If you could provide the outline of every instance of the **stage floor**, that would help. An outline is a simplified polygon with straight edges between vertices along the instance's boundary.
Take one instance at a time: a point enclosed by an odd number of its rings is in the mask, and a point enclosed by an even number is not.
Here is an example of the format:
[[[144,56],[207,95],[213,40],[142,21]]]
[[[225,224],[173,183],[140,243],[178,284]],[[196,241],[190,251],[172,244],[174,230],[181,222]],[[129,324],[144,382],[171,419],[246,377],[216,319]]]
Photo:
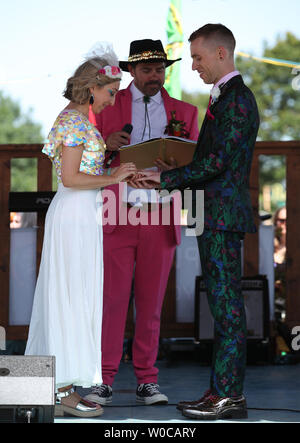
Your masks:
[[[66,423],[83,422],[108,424],[129,423],[137,424],[142,423],[160,424],[165,423],[173,427],[176,422],[182,424],[189,423],[200,423],[202,422],[186,419],[176,408],[176,403],[181,400],[198,399],[208,387],[210,368],[193,361],[160,361],[156,364],[160,371],[159,376],[159,383],[161,391],[168,396],[170,404],[158,406],[141,406],[136,404],[135,397],[136,383],[131,363],[121,363],[120,368],[113,387],[113,402],[104,408],[104,413],[101,417],[93,419],[78,419],[67,417],[55,419],[55,423]],[[300,422],[300,364],[295,365],[273,366],[247,366],[245,390],[249,411],[247,420],[237,420],[235,421],[250,423]],[[88,391],[79,388],[77,392],[81,394]],[[106,428],[111,429],[112,424]]]

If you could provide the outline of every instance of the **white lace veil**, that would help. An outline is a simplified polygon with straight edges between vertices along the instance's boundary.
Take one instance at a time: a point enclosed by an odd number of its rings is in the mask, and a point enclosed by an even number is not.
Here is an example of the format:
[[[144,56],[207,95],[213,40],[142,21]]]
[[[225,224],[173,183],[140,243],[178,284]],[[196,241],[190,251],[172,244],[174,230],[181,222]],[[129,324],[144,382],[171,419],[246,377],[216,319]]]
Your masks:
[[[113,78],[121,78],[122,76],[121,70],[119,68],[119,62],[117,56],[114,51],[111,43],[107,42],[96,42],[90,49],[87,54],[84,55],[84,59],[95,66],[100,70],[104,70],[106,75]],[[102,64],[94,59],[99,59],[103,60],[103,64]]]

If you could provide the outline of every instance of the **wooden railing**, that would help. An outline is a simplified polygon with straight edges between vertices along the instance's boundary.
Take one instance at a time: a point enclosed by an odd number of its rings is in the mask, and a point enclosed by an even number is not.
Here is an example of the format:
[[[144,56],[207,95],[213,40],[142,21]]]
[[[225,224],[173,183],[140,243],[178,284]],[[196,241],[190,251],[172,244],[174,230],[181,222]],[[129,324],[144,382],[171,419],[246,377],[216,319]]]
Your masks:
[[[258,224],[259,169],[259,155],[286,155],[287,214],[287,309],[286,321],[290,327],[300,324],[300,229],[298,228],[300,219],[300,141],[294,142],[257,142],[254,156],[250,182],[251,197],[257,224]],[[20,326],[9,326],[9,274],[10,252],[10,226],[9,199],[11,176],[11,158],[37,158],[37,191],[52,191],[52,164],[41,152],[41,145],[0,145],[0,326],[5,327],[7,340],[27,339],[28,325]],[[176,323],[176,300],[175,265],[170,274],[162,317],[161,337],[192,337],[194,333],[194,323]],[[258,233],[246,236],[244,251],[244,276],[258,275],[259,256]],[[42,248],[45,213],[41,211],[38,215],[37,262],[37,270],[39,266]],[[128,322],[127,331],[131,333],[132,325]]]
[[[52,165],[48,158],[41,152],[42,145],[19,145],[0,145],[0,325],[6,329],[6,340],[18,340],[27,339],[28,329],[28,325],[20,326],[9,326],[9,276],[10,254],[10,225],[9,202],[9,197],[11,178],[11,159],[16,158],[37,158],[37,191],[48,191],[52,190]],[[38,213],[38,218],[37,222],[39,227],[37,235],[37,268],[39,268],[43,241],[45,213]]]
[[[300,141],[292,141],[290,142],[263,142],[257,143],[255,151],[254,162],[252,170],[251,181],[252,201],[256,211],[258,207],[259,167],[258,161],[259,155],[282,155],[286,157],[286,188],[287,226],[287,253],[286,292],[287,296],[286,305],[286,322],[290,328],[296,326],[300,326],[300,231],[299,227],[300,215]],[[247,272],[249,276],[252,272],[252,266],[256,263],[253,271],[257,272],[258,254],[258,239],[256,235],[255,249],[249,234],[247,242]]]

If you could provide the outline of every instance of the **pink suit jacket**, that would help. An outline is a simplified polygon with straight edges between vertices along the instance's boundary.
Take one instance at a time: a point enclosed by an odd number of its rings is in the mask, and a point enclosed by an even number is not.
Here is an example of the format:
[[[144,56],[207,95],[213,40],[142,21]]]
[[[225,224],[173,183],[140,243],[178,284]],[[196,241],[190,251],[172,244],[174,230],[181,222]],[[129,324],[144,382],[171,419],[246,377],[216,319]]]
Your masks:
[[[132,96],[129,85],[126,89],[121,90],[117,93],[114,106],[108,106],[99,114],[95,116],[90,112],[90,120],[95,123],[105,141],[109,135],[114,132],[121,131],[123,127],[126,123],[131,123],[132,115]],[[198,109],[194,106],[185,102],[170,97],[166,90],[162,87],[161,92],[167,116],[167,121],[170,120],[172,111],[176,111],[176,119],[187,122],[185,128],[190,134],[190,140],[197,140],[199,135],[198,120]],[[119,196],[123,186],[114,185],[109,188],[115,192],[118,209],[116,213],[117,218],[116,223],[118,222],[119,211],[122,211],[122,200]],[[174,211],[180,213],[178,205],[181,205],[181,197],[180,193],[173,194]],[[176,244],[180,244],[181,238],[181,229],[179,224],[174,224],[174,232]],[[103,233],[112,233],[115,228],[114,224],[105,224],[103,227]],[[115,167],[120,166],[120,156],[118,154],[110,166]]]

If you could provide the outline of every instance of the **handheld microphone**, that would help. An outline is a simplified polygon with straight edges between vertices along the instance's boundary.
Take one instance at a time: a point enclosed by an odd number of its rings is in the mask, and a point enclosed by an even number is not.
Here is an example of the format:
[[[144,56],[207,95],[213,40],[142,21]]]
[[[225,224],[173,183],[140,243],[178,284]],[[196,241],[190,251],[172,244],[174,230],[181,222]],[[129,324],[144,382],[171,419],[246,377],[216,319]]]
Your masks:
[[[116,157],[118,153],[118,151],[113,151],[110,156],[107,162],[105,167],[108,168],[109,168],[111,164]],[[133,128],[132,124],[128,123],[127,124],[126,123],[122,129],[122,131],[128,133],[130,135],[133,129]]]
[[[133,129],[133,128],[132,124],[127,123],[127,125],[126,123],[122,129],[122,131],[128,133],[130,135]]]

